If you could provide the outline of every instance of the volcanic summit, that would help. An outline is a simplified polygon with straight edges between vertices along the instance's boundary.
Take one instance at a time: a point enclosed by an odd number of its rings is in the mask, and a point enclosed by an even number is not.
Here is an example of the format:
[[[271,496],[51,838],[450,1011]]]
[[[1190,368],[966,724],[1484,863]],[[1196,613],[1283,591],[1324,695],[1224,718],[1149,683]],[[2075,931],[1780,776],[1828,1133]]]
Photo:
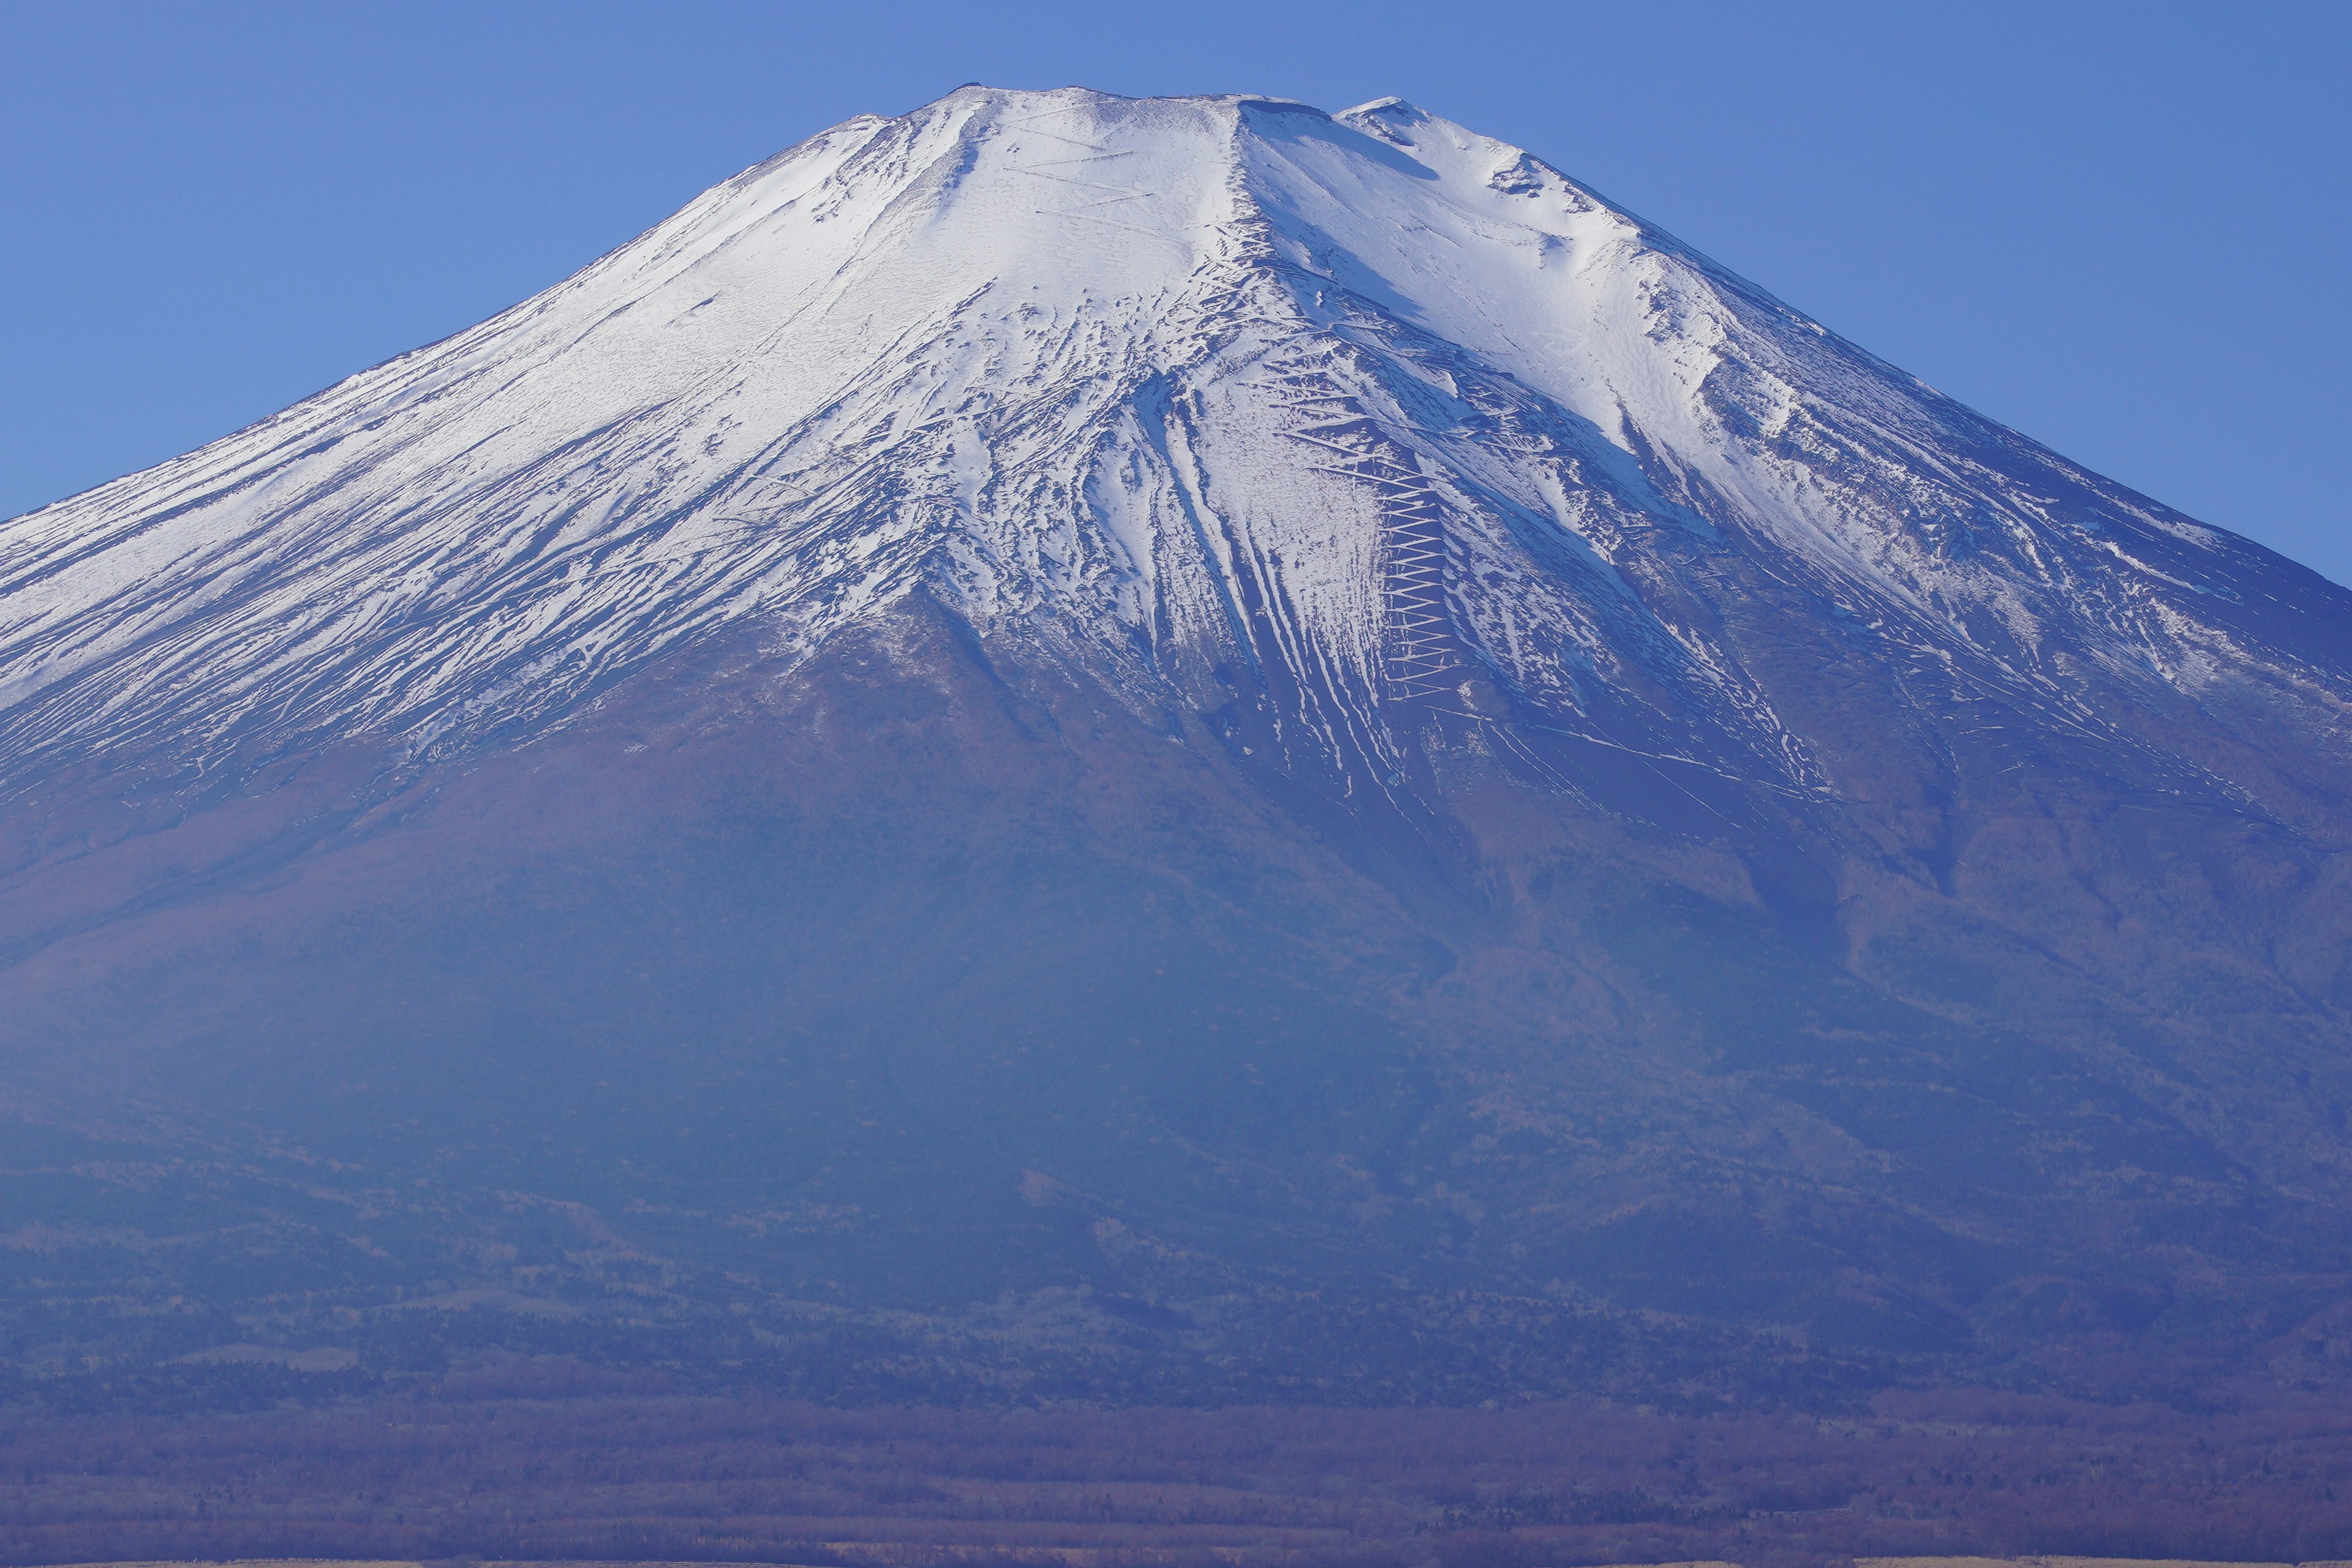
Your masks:
[[[2087,472],[1858,349],[1531,155],[1392,99],[1334,115],[1289,100],[966,89],[901,118],[859,117],[744,173],[542,295],[184,457],[0,525],[0,1063],[21,1155],[0,1173],[10,1212],[70,1237],[70,1264],[9,1287],[18,1365],[158,1363],[268,1321],[365,1354],[460,1308],[481,1345],[767,1370],[794,1388],[1402,1401],[2038,1376],[2105,1388],[2229,1370],[2331,1380],[2352,1251],[2352,595],[2301,567]]]

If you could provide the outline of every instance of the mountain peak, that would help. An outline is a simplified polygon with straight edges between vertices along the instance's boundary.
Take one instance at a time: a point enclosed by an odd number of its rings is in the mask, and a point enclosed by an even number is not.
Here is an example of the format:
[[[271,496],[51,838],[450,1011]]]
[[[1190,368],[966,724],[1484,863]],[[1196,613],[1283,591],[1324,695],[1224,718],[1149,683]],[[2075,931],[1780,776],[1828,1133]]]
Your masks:
[[[1385,96],[1355,106],[1336,114],[1334,118],[1351,124],[1376,123],[1407,126],[1429,121],[1433,118],[1417,106],[1400,97]]]
[[[616,675],[735,626],[801,652],[920,590],[992,636],[1036,639],[1108,669],[1139,710],[1220,700],[1204,671],[1280,667],[1297,734],[1335,737],[1316,764],[1394,773],[1397,701],[1514,702],[1549,724],[1811,791],[1823,779],[1760,682],[1677,607],[1698,562],[1727,552],[1764,560],[1823,608],[1895,646],[1937,648],[2015,697],[2096,727],[2077,671],[2186,690],[2270,635],[2238,614],[2248,548],[2087,475],[1943,400],[1621,213],[1534,156],[1386,98],[1343,113],[1245,95],[1162,99],[966,86],[907,116],[850,120],[708,192],[655,229],[494,321],[373,370],[211,447],[5,524],[7,597],[0,607],[0,729],[16,755],[165,738],[186,759],[359,732],[429,749],[560,720]]]
[[[275,1323],[307,1345],[364,1331],[412,1354],[417,1311],[478,1293],[546,1301],[565,1353],[708,1354],[731,1386],[797,1345],[850,1386],[906,1388],[920,1366],[1046,1397],[1510,1399],[1582,1386],[1639,1398],[1846,1387],[1958,1368],[2024,1387],[2051,1343],[2077,1367],[2298,1367],[2341,1381],[2324,1312],[2286,1339],[2281,1304],[2345,1296],[2352,1083],[2352,595],[2087,472],[1921,386],[1518,149],[1389,100],[1334,117],[1279,100],[963,89],[908,115],[852,119],[735,177],[541,295],[179,459],[0,525],[0,1061],[79,1141],[15,1175],[26,1222],[79,1226],[73,1269],[38,1289],[39,1340],[72,1365],[169,1320]],[[152,1223],[213,1228],[205,1248],[89,1219],[158,1207],[64,1196],[67,1178],[205,1195]],[[90,1141],[155,1107],[135,1160]]]

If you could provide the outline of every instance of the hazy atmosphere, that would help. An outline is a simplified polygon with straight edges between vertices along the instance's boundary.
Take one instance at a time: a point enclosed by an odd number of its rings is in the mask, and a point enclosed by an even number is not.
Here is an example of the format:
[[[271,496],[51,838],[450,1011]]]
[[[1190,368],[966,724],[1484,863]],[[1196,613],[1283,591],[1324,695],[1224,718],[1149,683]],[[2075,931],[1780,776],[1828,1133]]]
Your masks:
[[[2321,11],[1990,10],[1191,6],[1146,14],[673,5],[10,9],[0,470],[19,510],[0,517],[0,1564],[888,1568],[2095,1568],[2352,1564],[2352,569],[2340,521],[2344,37]]]

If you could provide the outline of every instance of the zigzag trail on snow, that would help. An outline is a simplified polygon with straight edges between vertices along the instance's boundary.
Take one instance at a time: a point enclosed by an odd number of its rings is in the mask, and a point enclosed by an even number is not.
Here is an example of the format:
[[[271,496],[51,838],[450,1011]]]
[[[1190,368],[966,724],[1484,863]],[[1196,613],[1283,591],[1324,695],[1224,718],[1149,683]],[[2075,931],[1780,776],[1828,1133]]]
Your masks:
[[[993,639],[1081,664],[1142,712],[1230,701],[1233,668],[1255,670],[1286,754],[1384,773],[1425,709],[1516,721],[1811,797],[1836,786],[1705,609],[1708,560],[1737,555],[1959,704],[1985,695],[2051,729],[2125,742],[2089,682],[2200,698],[2234,682],[2276,720],[2340,751],[2347,683],[2326,585],[2258,550],[2105,483],[1929,392],[1518,151],[1389,99],[1334,117],[1295,102],[963,89],[905,117],[853,119],[704,194],[663,225],[491,321],[389,363],[188,456],[0,525],[0,746],[19,763],[148,750],[199,772],[229,757],[368,734],[424,758],[560,721],[619,676],[729,627],[749,626],[788,659],[923,591]]]

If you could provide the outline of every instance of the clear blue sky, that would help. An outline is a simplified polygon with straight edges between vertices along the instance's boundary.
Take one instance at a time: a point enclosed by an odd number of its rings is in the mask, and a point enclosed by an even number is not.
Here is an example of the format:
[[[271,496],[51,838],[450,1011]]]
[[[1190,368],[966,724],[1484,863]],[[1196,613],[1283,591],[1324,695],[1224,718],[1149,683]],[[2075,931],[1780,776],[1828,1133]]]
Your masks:
[[[0,516],[27,509],[202,443],[384,357],[459,329],[561,278],[735,170],[856,111],[900,112],[968,80],[1145,93],[1257,90],[1336,108],[1391,92],[1530,149],[1927,381],[2102,472],[2352,583],[2352,4],[1572,4],[1387,3],[989,4],[499,3],[122,4],[0,0]]]

